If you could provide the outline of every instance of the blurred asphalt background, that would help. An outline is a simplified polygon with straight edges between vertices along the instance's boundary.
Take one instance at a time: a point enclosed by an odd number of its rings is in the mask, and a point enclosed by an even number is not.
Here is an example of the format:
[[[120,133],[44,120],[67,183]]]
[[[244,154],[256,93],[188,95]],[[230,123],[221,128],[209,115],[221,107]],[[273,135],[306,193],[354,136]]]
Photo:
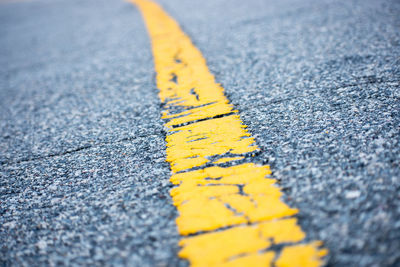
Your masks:
[[[186,266],[185,262],[176,258],[178,237],[174,222],[176,213],[169,196],[169,167],[165,160],[165,143],[149,40],[140,14],[132,4],[117,0],[50,0],[14,1],[0,0],[0,265],[83,265]],[[399,266],[400,254],[400,2],[387,0],[365,1],[292,0],[278,1],[211,0],[207,1],[161,0],[163,8],[177,20],[206,58],[211,71],[241,115],[263,152],[254,161],[270,164],[285,193],[285,201],[300,209],[300,223],[310,239],[321,239],[330,251],[328,266]]]

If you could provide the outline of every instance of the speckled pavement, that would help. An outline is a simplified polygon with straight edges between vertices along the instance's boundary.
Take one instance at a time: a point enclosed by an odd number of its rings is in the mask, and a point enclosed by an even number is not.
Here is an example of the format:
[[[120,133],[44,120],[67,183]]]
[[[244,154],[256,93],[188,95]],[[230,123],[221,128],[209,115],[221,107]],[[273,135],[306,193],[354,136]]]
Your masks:
[[[169,166],[165,161],[165,132],[161,118],[149,39],[140,14],[132,4],[121,1],[90,0],[84,1],[47,0],[17,1],[0,1],[0,261],[3,266],[81,265],[186,266],[185,262],[177,258],[179,236],[174,223],[177,213],[170,200]],[[329,250],[328,266],[396,266],[400,260],[400,63],[400,5],[398,1],[293,1],[194,1],[162,0],[161,4],[170,15],[176,19],[205,57],[211,71],[226,90],[227,97],[234,104],[262,151],[255,160],[269,164],[285,193],[285,202],[300,210],[299,223],[310,239],[322,239]]]

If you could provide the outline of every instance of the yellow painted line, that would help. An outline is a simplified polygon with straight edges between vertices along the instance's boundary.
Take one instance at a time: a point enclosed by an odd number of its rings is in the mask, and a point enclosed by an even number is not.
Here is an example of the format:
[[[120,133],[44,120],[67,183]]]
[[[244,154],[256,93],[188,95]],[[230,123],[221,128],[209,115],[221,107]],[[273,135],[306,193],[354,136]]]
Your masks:
[[[160,98],[164,105],[162,116],[165,120],[168,129],[167,142],[167,158],[172,170],[171,182],[177,186],[171,190],[172,201],[180,213],[176,221],[179,233],[184,236],[180,243],[181,249],[179,256],[189,261],[192,266],[321,266],[327,250],[321,248],[321,241],[304,242],[306,235],[299,226],[294,216],[299,210],[291,208],[281,200],[282,193],[276,185],[276,180],[268,177],[271,173],[269,166],[259,166],[253,163],[244,163],[242,159],[250,157],[259,149],[234,108],[225,96],[223,88],[215,82],[200,51],[193,45],[189,37],[180,29],[179,25],[154,2],[145,0],[133,0],[143,15],[151,39]],[[235,161],[236,165],[224,167],[228,163]]]

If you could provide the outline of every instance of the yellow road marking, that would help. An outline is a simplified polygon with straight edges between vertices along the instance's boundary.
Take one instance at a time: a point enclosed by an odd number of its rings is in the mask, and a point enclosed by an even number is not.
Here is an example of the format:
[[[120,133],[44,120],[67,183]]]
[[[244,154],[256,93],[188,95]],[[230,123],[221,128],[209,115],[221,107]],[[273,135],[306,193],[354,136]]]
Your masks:
[[[164,105],[162,115],[168,129],[167,142],[167,158],[172,170],[171,182],[178,186],[171,190],[172,201],[180,213],[176,221],[179,233],[184,236],[193,234],[180,240],[181,249],[179,256],[188,260],[192,266],[282,266],[321,266],[328,250],[320,248],[322,242],[316,241],[308,243],[304,242],[306,236],[293,217],[299,210],[291,208],[281,201],[282,193],[276,185],[276,180],[266,177],[271,174],[269,166],[261,166],[251,163],[244,163],[239,161],[252,156],[259,149],[235,110],[224,94],[224,89],[214,80],[201,53],[173,19],[166,14],[159,5],[151,1],[143,0],[131,0],[140,10],[146,23],[151,39],[160,98]],[[225,167],[220,164],[235,161],[238,165]]]

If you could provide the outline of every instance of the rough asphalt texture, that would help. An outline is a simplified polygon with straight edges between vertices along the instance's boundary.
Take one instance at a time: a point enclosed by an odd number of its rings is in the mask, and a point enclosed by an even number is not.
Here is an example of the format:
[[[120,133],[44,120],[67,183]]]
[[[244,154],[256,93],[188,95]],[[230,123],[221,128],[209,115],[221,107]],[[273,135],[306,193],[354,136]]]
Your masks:
[[[177,214],[169,198],[169,168],[165,161],[165,144],[149,41],[140,14],[131,4],[120,1],[40,0],[0,4],[0,244],[1,265],[54,265],[58,263],[86,265],[176,266],[186,264],[176,257],[178,235],[173,221]],[[285,193],[285,201],[300,209],[300,223],[310,239],[321,239],[330,251],[328,266],[399,266],[400,256],[400,2],[387,0],[377,1],[253,1],[225,0],[195,1],[162,0],[162,5],[180,24],[206,58],[211,71],[225,88],[228,97],[236,107],[263,151],[256,160],[270,164]]]
[[[0,46],[1,60],[1,92],[0,159],[1,163],[0,194],[1,208],[0,227],[0,265],[57,265],[61,263],[68,265],[110,265],[155,266],[167,262],[175,266],[177,262],[178,238],[174,222],[176,212],[169,198],[169,166],[165,161],[164,136],[156,87],[154,81],[152,57],[146,30],[139,12],[132,5],[122,1],[50,1],[0,4],[1,32]]]

